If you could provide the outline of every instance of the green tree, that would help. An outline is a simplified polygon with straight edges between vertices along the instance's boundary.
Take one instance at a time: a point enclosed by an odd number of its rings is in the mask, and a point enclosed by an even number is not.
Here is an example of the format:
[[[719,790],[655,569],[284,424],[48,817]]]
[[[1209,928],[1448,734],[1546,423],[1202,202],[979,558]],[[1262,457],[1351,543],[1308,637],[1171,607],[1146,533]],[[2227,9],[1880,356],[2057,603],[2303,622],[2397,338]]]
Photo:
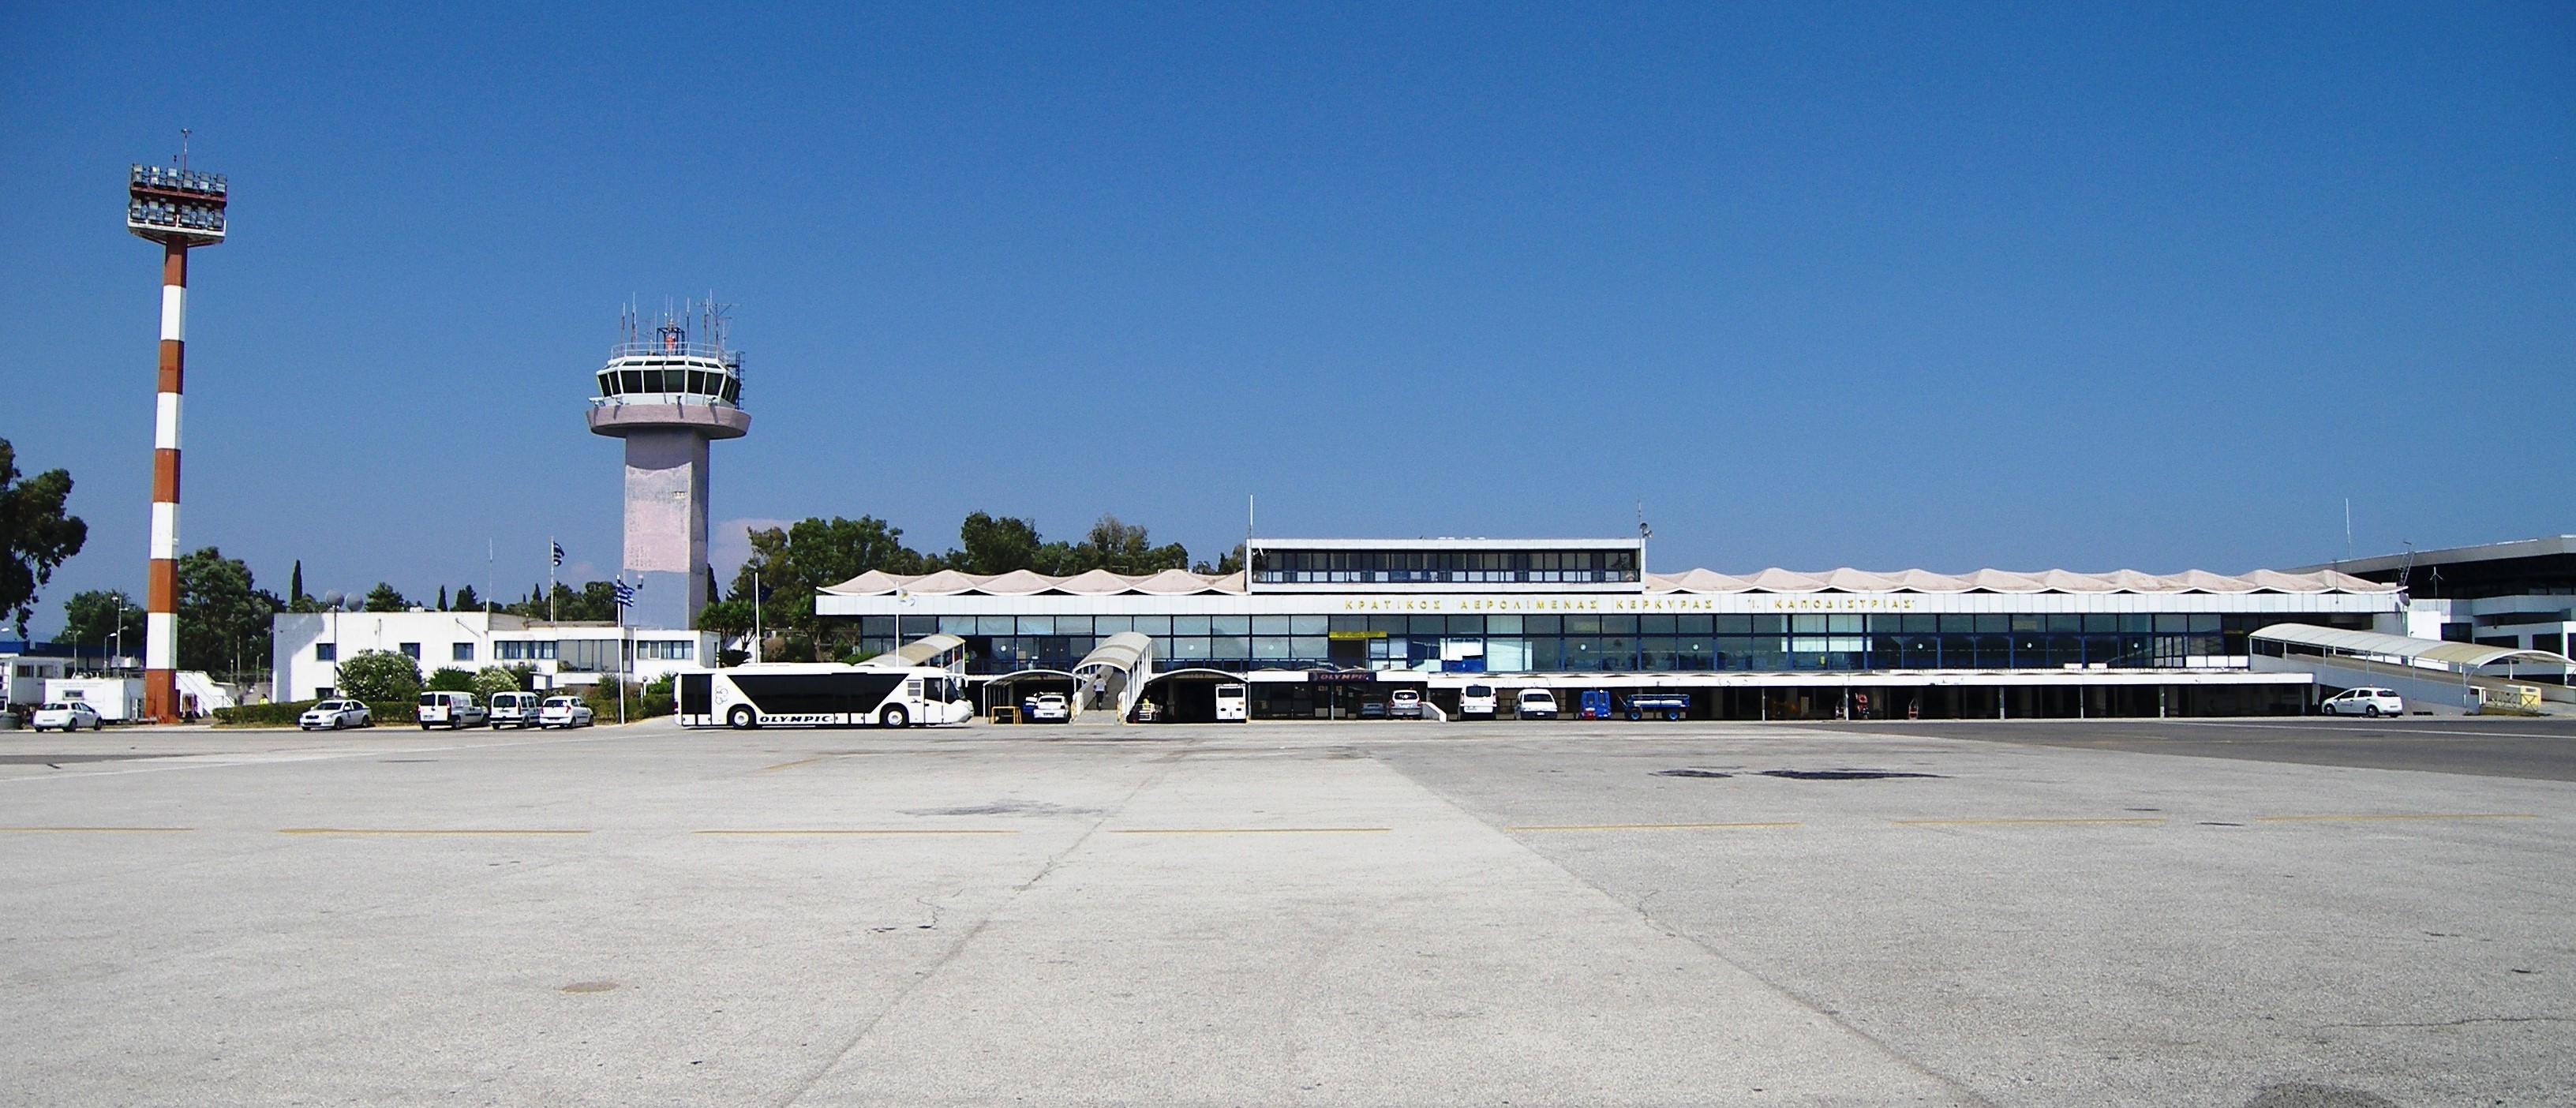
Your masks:
[[[1036,568],[1043,541],[1033,521],[1015,517],[996,518],[978,510],[967,516],[960,527],[961,550],[950,551],[942,560],[946,567],[977,575],[994,575]]]
[[[65,624],[63,635],[76,644],[112,644],[116,642],[118,628],[123,630],[122,643],[137,649],[144,639],[144,609],[119,590],[78,592],[65,602]]]
[[[1128,524],[1109,514],[1104,514],[1093,525],[1082,542],[1066,548],[1057,567],[1041,571],[1062,575],[1104,569],[1121,574],[1140,575],[1189,566],[1186,548],[1177,543],[1159,547],[1151,546],[1147,529],[1141,525]]]
[[[417,664],[406,655],[385,651],[365,651],[339,664],[339,695],[372,703],[413,701],[421,690],[422,680]]]
[[[802,628],[821,636],[827,631],[814,612],[813,597],[821,588],[846,581],[874,569],[899,574],[921,573],[926,566],[923,556],[901,544],[902,530],[874,517],[864,516],[857,520],[809,518],[788,527],[749,532],[752,554],[735,576],[734,597],[750,597],[754,579],[771,591],[762,608],[782,628]]]
[[[1213,565],[1202,560],[1192,567],[1192,572],[1201,574],[1228,575],[1242,571],[1244,567],[1245,544],[1238,543],[1231,551],[1224,555]]]
[[[578,592],[560,582],[554,588],[553,618],[566,622],[581,621],[609,622],[617,619],[613,582],[595,581],[585,583]],[[542,586],[533,586],[525,599],[502,607],[502,611],[529,619],[544,620],[549,618],[548,598]]]
[[[459,587],[456,593],[452,610],[463,612],[475,612],[484,610],[486,604],[470,585]]]
[[[427,691],[474,691],[476,687],[476,674],[463,669],[454,667],[441,667],[430,674],[423,686]]]
[[[0,549],[0,613],[10,614],[19,637],[25,639],[37,592],[48,581],[55,568],[80,551],[86,540],[86,523],[64,511],[73,482],[65,469],[54,469],[23,479],[15,464],[14,447],[0,439]]]
[[[242,560],[225,558],[218,548],[209,546],[181,556],[177,566],[179,582],[178,661],[181,668],[238,674],[265,659],[272,618],[284,605],[276,596],[256,588],[253,574]]]
[[[399,612],[408,610],[412,605],[401,593],[388,583],[381,581],[367,593],[363,601],[363,610],[369,612]]]
[[[449,594],[445,585],[439,586],[435,610],[444,612],[451,610],[449,606]]]

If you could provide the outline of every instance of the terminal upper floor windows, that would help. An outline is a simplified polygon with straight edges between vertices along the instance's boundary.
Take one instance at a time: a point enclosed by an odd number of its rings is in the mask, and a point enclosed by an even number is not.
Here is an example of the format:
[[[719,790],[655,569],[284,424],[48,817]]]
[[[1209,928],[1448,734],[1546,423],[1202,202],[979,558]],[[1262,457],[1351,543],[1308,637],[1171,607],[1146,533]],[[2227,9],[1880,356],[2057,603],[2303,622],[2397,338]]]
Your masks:
[[[1636,551],[1627,549],[1591,550],[1323,550],[1265,549],[1256,552],[1251,570],[1252,580],[1263,583],[1590,583],[1633,582],[1640,580]]]
[[[475,660],[475,644],[470,642],[460,642],[452,645],[451,660],[462,662],[471,662]]]

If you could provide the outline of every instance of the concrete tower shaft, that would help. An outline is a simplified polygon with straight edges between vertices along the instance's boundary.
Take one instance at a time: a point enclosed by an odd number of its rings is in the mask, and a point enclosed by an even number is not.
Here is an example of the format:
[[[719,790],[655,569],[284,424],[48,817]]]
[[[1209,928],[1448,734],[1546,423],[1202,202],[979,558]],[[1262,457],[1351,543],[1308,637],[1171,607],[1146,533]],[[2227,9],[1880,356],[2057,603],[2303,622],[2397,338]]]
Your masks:
[[[625,439],[622,568],[627,580],[640,586],[628,618],[637,626],[688,628],[710,600],[708,549],[709,442],[747,434],[750,417],[739,405],[740,355],[723,345],[721,312],[710,304],[697,313],[705,342],[692,342],[682,316],[665,315],[649,335],[641,333],[631,312],[623,322],[624,338],[597,374],[599,389],[587,417],[593,433]]]

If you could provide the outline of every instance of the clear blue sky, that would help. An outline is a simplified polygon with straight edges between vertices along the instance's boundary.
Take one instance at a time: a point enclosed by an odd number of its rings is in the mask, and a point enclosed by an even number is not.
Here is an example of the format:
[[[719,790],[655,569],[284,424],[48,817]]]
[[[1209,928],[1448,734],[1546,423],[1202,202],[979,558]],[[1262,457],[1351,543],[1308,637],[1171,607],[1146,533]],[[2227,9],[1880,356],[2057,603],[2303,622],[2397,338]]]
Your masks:
[[[310,589],[484,583],[489,538],[506,594],[539,577],[550,532],[601,576],[616,566],[618,444],[584,432],[580,413],[623,301],[715,292],[735,304],[753,434],[714,448],[717,520],[879,514],[939,550],[968,510],[1027,515],[1061,536],[1110,511],[1211,556],[1240,538],[1247,492],[1268,535],[1625,534],[1641,498],[1656,530],[1649,568],[2254,568],[2337,556],[2348,495],[2360,553],[2567,532],[2576,340],[2576,15],[2538,4],[2177,8],[2067,15],[2050,6],[1401,8],[1388,5],[742,13],[692,6],[27,5],[0,44],[0,290],[14,323],[0,428],[28,468],[70,467],[92,541],[45,595],[44,630],[73,589],[142,585],[157,301],[154,249],[121,229],[123,167],[166,158],[188,125],[197,165],[232,175],[234,241],[196,256],[182,542],[242,556],[275,589],[300,556]]]

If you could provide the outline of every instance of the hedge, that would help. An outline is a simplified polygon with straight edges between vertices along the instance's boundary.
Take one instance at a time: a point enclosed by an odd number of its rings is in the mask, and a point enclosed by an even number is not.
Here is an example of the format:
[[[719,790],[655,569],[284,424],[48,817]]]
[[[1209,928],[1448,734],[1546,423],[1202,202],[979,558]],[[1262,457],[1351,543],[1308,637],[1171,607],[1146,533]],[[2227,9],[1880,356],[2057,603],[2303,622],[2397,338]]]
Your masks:
[[[213,714],[220,725],[251,727],[295,727],[301,714],[319,702],[308,700],[292,702],[276,702],[215,709]],[[406,701],[369,703],[370,714],[376,726],[401,725],[416,725],[416,704]]]

